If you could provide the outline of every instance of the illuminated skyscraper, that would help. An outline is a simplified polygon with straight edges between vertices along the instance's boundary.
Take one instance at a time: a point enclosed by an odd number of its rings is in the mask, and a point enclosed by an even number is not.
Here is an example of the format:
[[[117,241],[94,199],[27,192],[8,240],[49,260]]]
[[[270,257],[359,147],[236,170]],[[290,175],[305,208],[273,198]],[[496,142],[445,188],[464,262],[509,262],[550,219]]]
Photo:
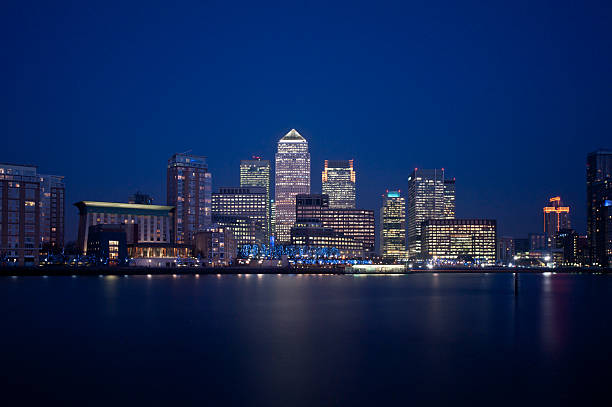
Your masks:
[[[212,218],[214,223],[228,227],[232,232],[239,247],[246,244],[267,244],[265,230],[266,223],[269,218],[267,214],[268,205],[269,200],[266,197],[266,191],[265,187],[244,187],[225,187],[219,188],[219,192],[212,194]],[[235,223],[229,222],[228,217],[238,217]],[[226,217],[221,222],[220,217]],[[243,228],[246,223],[248,228]],[[248,225],[248,223],[253,223],[253,225]]]
[[[421,243],[422,237],[422,224],[425,220],[432,219],[455,219],[455,179],[445,180],[445,173],[444,169],[415,169],[412,174],[408,179],[409,183],[408,196],[408,252],[411,257],[417,257],[421,255],[422,247]]]
[[[51,175],[40,175],[41,186],[40,197],[40,231],[41,245],[43,248],[47,247],[60,248],[64,248],[64,230],[65,208],[65,185],[63,176]]]
[[[310,155],[308,151],[308,142],[293,128],[278,143],[278,150],[276,154],[275,183],[275,236],[277,243],[285,244],[290,242],[290,230],[296,219],[296,194],[310,194]]]
[[[549,199],[549,205],[543,208],[544,222],[544,233],[546,236],[546,244],[549,249],[553,247],[556,234],[562,229],[569,229],[570,227],[569,214],[570,208],[563,205],[560,197],[554,197]]]
[[[254,157],[250,160],[241,160],[240,167],[240,187],[264,187],[266,192],[266,213],[267,213],[264,226],[266,236],[268,239],[271,233],[270,182],[270,160],[263,160],[259,157]]]
[[[387,191],[383,196],[382,206],[380,213],[380,251],[383,258],[389,260],[396,260],[406,258],[406,234],[405,211],[405,199],[400,195],[400,191]]]
[[[167,171],[167,205],[176,207],[173,229],[175,243],[184,244],[192,244],[194,235],[198,231],[203,230],[211,224],[212,186],[212,177],[206,161],[206,157],[184,154],[175,154],[168,160]]]
[[[329,208],[356,208],[355,178],[356,176],[353,166],[353,160],[325,160],[325,166],[322,175],[322,193],[329,196]]]
[[[586,174],[587,192],[587,235],[589,247],[590,264],[608,267],[612,264],[612,150],[598,150],[587,155],[587,170]]]

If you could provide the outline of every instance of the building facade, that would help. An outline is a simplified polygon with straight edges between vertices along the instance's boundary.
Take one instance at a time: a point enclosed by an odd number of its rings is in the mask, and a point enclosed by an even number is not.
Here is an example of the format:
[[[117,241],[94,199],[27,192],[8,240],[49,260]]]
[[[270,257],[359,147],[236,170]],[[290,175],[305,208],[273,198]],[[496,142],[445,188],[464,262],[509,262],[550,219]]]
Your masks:
[[[269,202],[265,187],[258,186],[256,187],[250,186],[248,187],[221,187],[218,192],[212,194],[212,214],[215,219],[225,216],[233,217],[247,218],[255,224],[254,227],[248,229],[253,231],[253,235],[244,235],[237,230],[233,230],[231,225],[224,225],[230,228],[236,237],[239,246],[246,244],[267,244],[266,238],[267,234],[268,214]]]
[[[149,205],[88,201],[82,201],[74,204],[79,210],[78,248],[82,254],[88,254],[88,247],[87,247],[89,227],[100,224],[127,225],[127,230],[133,230],[132,235],[128,231],[128,244],[144,243],[155,244],[168,244],[173,243],[174,207],[170,206]]]
[[[323,227],[320,222],[305,222],[297,221],[295,225],[291,229],[291,245],[296,246],[316,248],[332,248],[337,249],[343,258],[358,259],[362,259],[365,255],[362,242],[357,241],[351,237],[338,232],[331,228]]]
[[[409,183],[408,194],[408,226],[407,230],[408,238],[408,252],[410,257],[417,257],[421,255],[422,251],[421,238],[422,240],[422,223],[429,219],[455,219],[455,179],[445,179],[445,169],[420,169],[416,168],[408,179]]]
[[[87,246],[88,254],[94,257],[97,263],[99,263],[111,266],[123,265],[127,264],[128,259],[127,246],[127,241],[126,224],[97,224],[89,227],[87,235]]]
[[[64,247],[65,231],[64,232],[65,222],[65,185],[63,176],[49,175],[40,175],[41,188],[40,195],[40,230],[41,248],[46,249],[52,248],[56,250],[60,250]]]
[[[611,224],[612,190],[612,150],[598,150],[588,154],[587,159],[586,179],[587,193],[587,237],[589,245],[589,264],[607,267],[612,266],[612,228]]]
[[[428,219],[423,224],[423,253],[425,258],[452,261],[470,259],[478,263],[493,264],[497,261],[496,250],[497,244],[496,221],[488,219]]]
[[[510,237],[500,237],[498,240],[498,252],[497,257],[500,262],[505,265],[512,263],[514,257],[516,253],[515,244],[514,238]]]
[[[40,210],[41,206],[41,185],[36,166],[5,164],[0,164],[0,264],[17,265],[37,265],[41,236]]]
[[[406,243],[405,200],[401,195],[400,190],[396,191],[387,191],[382,197],[382,206],[380,212],[380,253],[384,260],[400,260],[406,258]]]
[[[557,196],[549,199],[549,204],[543,208],[543,213],[544,221],[543,226],[546,237],[546,244],[548,248],[552,248],[555,244],[555,237],[558,232],[563,229],[569,229],[570,225],[569,214],[570,210],[569,206],[564,206],[561,198]]]
[[[265,223],[266,239],[267,241],[272,233],[271,216],[271,201],[270,192],[271,178],[270,180],[271,169],[269,160],[263,160],[259,157],[253,156],[251,160],[241,160],[240,167],[240,187],[261,187],[265,188],[266,198],[266,218]]]
[[[203,231],[197,232],[195,236],[195,242],[194,255],[203,259],[208,265],[215,266],[228,266],[236,259],[237,253],[237,247],[236,242],[230,229],[217,225],[213,225]]]
[[[195,232],[202,230],[211,224],[212,206],[212,176],[208,169],[206,157],[184,154],[175,154],[168,160],[167,171],[167,205],[176,208],[173,227],[175,243],[182,244],[192,244]]]
[[[332,208],[345,208],[352,209],[356,207],[356,190],[355,186],[356,180],[356,174],[353,165],[354,160],[325,160],[324,167],[322,174],[322,193],[329,196],[329,206]]]
[[[375,216],[373,210],[342,208],[332,208],[329,197],[325,194],[301,194],[296,196],[296,216],[297,222],[320,222],[322,227],[331,229],[357,241],[362,243],[364,252],[367,258],[375,253]]]
[[[278,150],[275,157],[276,161],[275,172],[275,239],[278,244],[290,243],[290,231],[296,220],[295,213],[296,204],[295,199],[297,194],[310,194],[310,155],[308,151],[308,143],[296,130],[294,128],[278,141]]]

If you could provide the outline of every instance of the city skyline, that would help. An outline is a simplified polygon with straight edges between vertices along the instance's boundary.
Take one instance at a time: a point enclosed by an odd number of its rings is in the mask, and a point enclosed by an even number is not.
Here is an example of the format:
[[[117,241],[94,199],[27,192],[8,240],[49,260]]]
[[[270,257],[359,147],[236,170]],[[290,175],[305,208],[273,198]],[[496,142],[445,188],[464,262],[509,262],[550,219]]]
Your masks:
[[[164,171],[159,164],[175,153],[189,150],[208,157],[214,186],[237,185],[236,168],[240,160],[256,155],[273,161],[276,141],[290,128],[297,128],[310,143],[312,191],[320,191],[320,174],[325,158],[353,158],[359,167],[358,206],[377,209],[380,192],[387,188],[407,189],[406,179],[413,168],[447,168],[461,183],[456,216],[495,218],[501,235],[521,236],[540,230],[542,201],[559,194],[572,208],[572,225],[582,234],[586,233],[585,158],[588,153],[608,146],[612,125],[606,116],[612,107],[608,68],[611,64],[609,10],[588,6],[566,5],[550,9],[533,4],[527,14],[517,5],[444,5],[438,14],[423,5],[401,5],[378,9],[374,19],[363,4],[349,10],[332,4],[323,15],[307,7],[285,4],[272,10],[246,7],[237,11],[221,5],[217,13],[232,16],[233,26],[222,24],[223,19],[211,20],[205,6],[165,11],[163,20],[151,10],[125,6],[109,11],[77,5],[40,5],[39,13],[29,13],[18,6],[6,9],[4,27],[19,33],[6,55],[18,69],[12,69],[1,79],[7,90],[3,95],[3,161],[37,164],[41,172],[66,176],[66,240],[74,240],[78,222],[70,204],[85,199],[125,202],[137,189],[153,195],[156,203],[165,203]],[[313,37],[277,37],[279,22],[287,19],[320,28]],[[139,15],[142,21],[160,21],[160,27],[145,25],[134,31],[130,15]],[[287,61],[300,61],[295,71],[285,69]],[[74,16],[58,26],[53,17]],[[39,35],[53,30],[54,36]]]

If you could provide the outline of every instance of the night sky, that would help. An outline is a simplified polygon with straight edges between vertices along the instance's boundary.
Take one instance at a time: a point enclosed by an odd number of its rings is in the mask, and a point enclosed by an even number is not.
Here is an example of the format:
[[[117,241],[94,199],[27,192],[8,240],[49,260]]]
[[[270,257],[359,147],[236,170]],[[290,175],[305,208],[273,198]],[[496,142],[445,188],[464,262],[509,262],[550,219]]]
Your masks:
[[[204,2],[31,2],[22,0],[4,6],[0,18],[2,54],[0,81],[1,162],[38,164],[40,172],[67,176],[67,241],[76,238],[77,210],[71,204],[80,200],[125,201],[136,189],[153,195],[156,203],[165,204],[166,161],[174,153],[188,150],[208,157],[214,187],[239,184],[238,162],[255,154],[273,160],[277,140],[294,127],[308,140],[312,159],[312,193],[320,190],[323,159],[356,159],[358,206],[378,210],[385,189],[407,189],[407,179],[412,168],[446,168],[447,175],[457,177],[457,216],[497,218],[500,235],[522,236],[542,229],[541,209],[551,195],[560,195],[571,207],[571,220],[578,232],[585,233],[585,154],[600,147],[612,147],[612,2],[560,1],[501,1],[337,2]]]

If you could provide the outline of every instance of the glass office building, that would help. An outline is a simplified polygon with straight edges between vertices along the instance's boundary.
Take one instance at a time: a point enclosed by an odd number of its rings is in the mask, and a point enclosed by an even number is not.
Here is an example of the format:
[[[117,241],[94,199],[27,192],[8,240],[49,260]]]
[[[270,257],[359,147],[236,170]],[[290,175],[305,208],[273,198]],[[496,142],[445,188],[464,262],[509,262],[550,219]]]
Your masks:
[[[263,160],[259,157],[254,157],[250,160],[241,160],[240,167],[240,187],[261,187],[265,188],[266,196],[266,218],[265,223],[266,237],[268,238],[272,234],[271,217],[270,184],[270,160]]]
[[[428,219],[423,224],[423,254],[426,259],[431,259],[451,261],[464,261],[471,258],[475,262],[489,264],[494,264],[497,258],[496,253],[497,242],[496,221],[488,219]]]
[[[265,187],[221,187],[218,192],[212,194],[212,209],[213,217],[216,221],[221,217],[237,217],[241,219],[245,218],[252,222],[254,225],[245,229],[245,222],[237,222],[232,225],[232,223],[222,222],[224,226],[227,226],[233,233],[239,246],[246,244],[267,244],[266,237],[266,231],[268,219],[268,204],[267,193]]]
[[[324,167],[322,174],[322,193],[329,196],[329,206],[332,208],[347,208],[351,209],[356,207],[356,187],[355,189],[356,176],[353,165],[353,160],[325,160]]]
[[[587,236],[589,248],[589,252],[590,264],[608,267],[612,265],[612,160],[612,150],[598,150],[588,154],[587,159],[586,184],[587,184]]]
[[[276,242],[281,244],[290,242],[290,231],[296,220],[296,194],[310,194],[310,155],[308,151],[308,143],[296,130],[294,128],[278,141],[278,150],[276,154],[275,181],[275,234]]]
[[[382,197],[382,205],[380,213],[380,253],[384,260],[400,260],[406,258],[406,234],[405,211],[405,200],[401,195],[400,190],[396,191],[387,191]]]
[[[420,169],[416,168],[408,179],[409,183],[408,194],[408,251],[410,257],[419,257],[421,254],[422,223],[429,219],[455,219],[455,179],[445,179],[445,173],[444,169]]]

